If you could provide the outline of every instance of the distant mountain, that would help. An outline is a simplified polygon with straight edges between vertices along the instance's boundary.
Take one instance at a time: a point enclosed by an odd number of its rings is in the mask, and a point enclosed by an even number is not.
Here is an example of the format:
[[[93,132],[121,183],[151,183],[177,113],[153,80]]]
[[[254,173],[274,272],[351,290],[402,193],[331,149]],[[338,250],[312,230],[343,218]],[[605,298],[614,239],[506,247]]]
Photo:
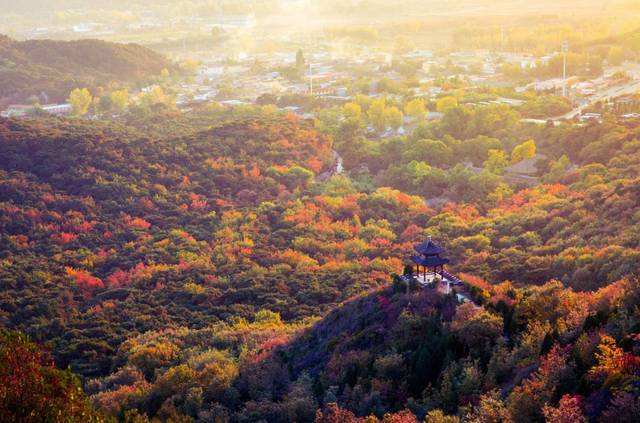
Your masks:
[[[171,68],[171,63],[163,56],[144,47],[134,44],[118,44],[95,40],[62,41],[40,40],[17,41],[5,36],[0,36],[0,103],[20,102],[31,96],[38,96],[44,93],[50,102],[64,101],[71,89],[78,87],[96,87],[115,82],[130,84],[142,81],[160,73],[163,68]]]

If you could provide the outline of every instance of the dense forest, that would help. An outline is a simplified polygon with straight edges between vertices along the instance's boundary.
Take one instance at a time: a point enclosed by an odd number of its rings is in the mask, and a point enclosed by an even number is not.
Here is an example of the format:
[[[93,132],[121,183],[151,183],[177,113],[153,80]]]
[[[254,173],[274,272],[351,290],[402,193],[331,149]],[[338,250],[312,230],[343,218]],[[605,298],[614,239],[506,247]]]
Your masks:
[[[610,119],[582,126],[526,126],[508,108],[490,107],[479,113],[462,106],[449,109],[442,120],[419,129],[411,136],[374,142],[364,139],[353,122],[343,121],[320,134],[312,122],[264,111],[216,112],[206,108],[186,114],[163,108],[116,123],[48,118],[0,121],[0,318],[3,327],[27,334],[39,347],[8,331],[0,344],[6,349],[17,343],[34,354],[29,372],[48,374],[40,394],[91,418],[142,421],[147,418],[177,421],[365,421],[459,421],[633,421],[640,409],[638,379],[640,368],[638,263],[640,127]],[[430,234],[448,249],[452,269],[460,274],[473,301],[460,305],[455,296],[408,286],[399,278],[411,248]],[[496,150],[510,154],[531,137],[544,157],[536,166],[539,185],[513,183],[491,163]],[[332,175],[336,149],[344,158],[348,173]],[[87,401],[70,402],[67,395],[81,382]],[[422,199],[443,195],[448,201],[433,207]],[[82,379],[52,370],[49,353],[58,368],[69,369]],[[63,391],[49,392],[64,379]]]
[[[0,0],[0,85],[0,423],[640,423],[640,2],[636,0],[251,0]]]
[[[0,103],[23,102],[34,95],[40,103],[65,101],[71,90],[78,87],[88,87],[92,88],[107,87],[110,83],[127,84],[140,83],[160,74],[163,69],[172,69],[173,65],[161,55],[141,46],[133,44],[118,44],[95,40],[62,41],[44,40],[17,41],[5,36],[0,35]]]

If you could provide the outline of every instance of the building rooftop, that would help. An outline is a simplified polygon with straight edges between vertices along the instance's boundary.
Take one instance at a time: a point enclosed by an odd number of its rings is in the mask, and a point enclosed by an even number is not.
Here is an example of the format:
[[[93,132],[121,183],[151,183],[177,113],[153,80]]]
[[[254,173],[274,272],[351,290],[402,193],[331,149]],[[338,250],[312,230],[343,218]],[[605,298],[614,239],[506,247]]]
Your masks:
[[[445,251],[444,249],[432,242],[431,236],[428,240],[414,247],[415,251],[423,255],[427,256],[438,255],[444,253]]]
[[[425,257],[416,255],[411,258],[413,262],[419,265],[431,268],[433,267],[442,266],[449,263],[450,261],[449,259],[436,256],[431,256]]]

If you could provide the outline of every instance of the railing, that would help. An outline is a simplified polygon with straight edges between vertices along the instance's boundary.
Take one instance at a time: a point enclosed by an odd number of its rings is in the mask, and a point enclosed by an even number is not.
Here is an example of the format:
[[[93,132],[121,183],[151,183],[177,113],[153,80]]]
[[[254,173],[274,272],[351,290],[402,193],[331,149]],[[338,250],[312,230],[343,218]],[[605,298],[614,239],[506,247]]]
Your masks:
[[[445,270],[443,270],[440,272],[442,276],[451,281],[457,284],[461,284],[464,282],[456,276],[449,272]]]
[[[462,280],[453,274],[443,269],[442,271],[438,272],[442,277],[448,280],[452,284],[447,284],[448,290],[444,293],[448,294],[450,291],[451,285],[461,285],[461,289],[454,291],[459,298],[459,301],[464,302],[471,302],[477,306],[479,305],[477,304],[467,291],[467,287]],[[399,278],[408,283],[414,281],[420,284],[425,289],[428,285],[420,283],[420,277],[416,277],[416,275],[403,275]]]

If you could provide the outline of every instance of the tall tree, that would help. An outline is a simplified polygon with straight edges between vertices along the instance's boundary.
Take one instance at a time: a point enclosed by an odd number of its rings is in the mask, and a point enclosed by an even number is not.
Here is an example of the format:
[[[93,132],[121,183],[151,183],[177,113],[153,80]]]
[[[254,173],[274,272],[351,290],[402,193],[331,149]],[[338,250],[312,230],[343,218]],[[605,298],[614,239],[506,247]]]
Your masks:
[[[493,173],[498,175],[503,173],[505,168],[508,166],[508,162],[507,157],[504,151],[499,149],[493,149],[489,151],[488,159],[484,163],[484,168]]]
[[[126,109],[129,99],[129,92],[125,89],[117,90],[112,92],[109,97],[110,97],[113,108],[118,111],[122,112]]]
[[[524,160],[530,159],[534,157],[536,153],[536,143],[532,140],[528,140],[517,146],[516,146],[512,152],[511,159],[512,164],[518,163]]]
[[[372,102],[369,108],[368,113],[369,120],[376,130],[383,131],[386,127],[385,113],[386,107],[386,99],[377,99]]]
[[[0,332],[0,415],[3,421],[14,422],[77,421],[92,422],[103,421],[92,408],[82,390],[79,381],[69,370],[63,371],[55,368],[51,358],[23,335],[11,332]]]
[[[418,119],[422,118],[426,115],[427,111],[424,100],[417,98],[419,99],[414,99],[408,102],[405,107],[405,113],[409,116],[413,118]]]
[[[89,111],[89,107],[92,103],[93,99],[91,94],[88,89],[84,88],[77,88],[72,90],[69,96],[68,101],[71,105],[73,109],[73,113],[78,116],[83,116]]]
[[[384,120],[386,125],[390,126],[394,129],[400,128],[403,124],[403,114],[397,107],[393,106],[392,107],[386,108],[384,112]]]
[[[436,105],[437,111],[443,113],[449,110],[450,109],[457,107],[458,103],[457,99],[455,97],[451,96],[440,97],[436,102]]]
[[[303,51],[299,49],[296,54],[296,68],[300,74],[301,73],[305,71],[304,70],[306,65],[306,60]]]

